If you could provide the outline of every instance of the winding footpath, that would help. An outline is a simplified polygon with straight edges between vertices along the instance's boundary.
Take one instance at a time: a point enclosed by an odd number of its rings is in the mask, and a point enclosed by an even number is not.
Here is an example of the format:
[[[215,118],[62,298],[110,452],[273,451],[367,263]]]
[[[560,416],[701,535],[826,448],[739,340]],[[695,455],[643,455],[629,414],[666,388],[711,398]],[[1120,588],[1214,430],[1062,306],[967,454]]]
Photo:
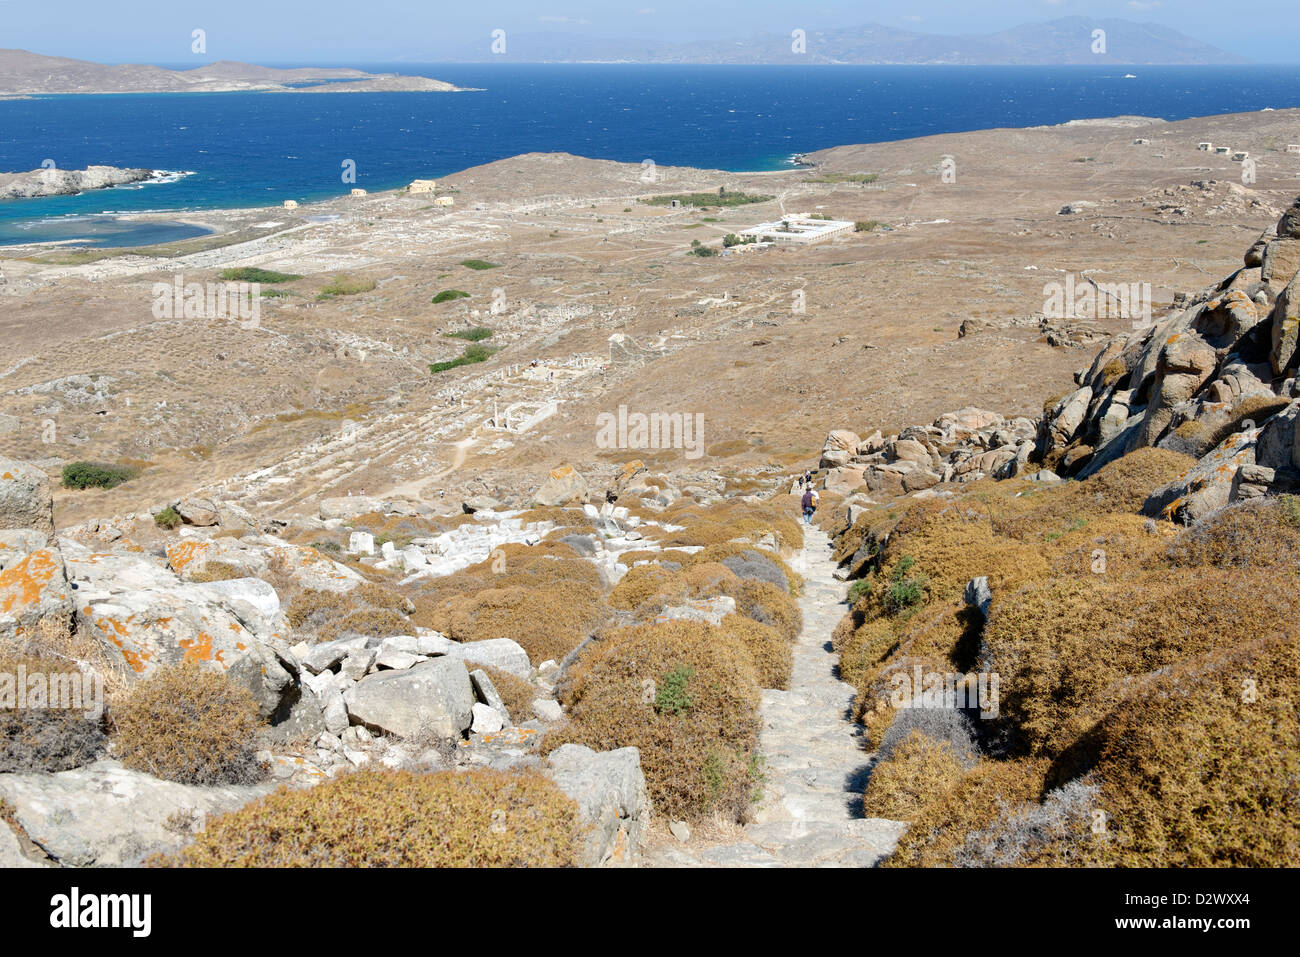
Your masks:
[[[684,844],[659,848],[646,855],[645,865],[671,867],[797,866],[870,867],[891,854],[906,823],[862,816],[861,797],[873,756],[862,748],[861,727],[850,718],[855,688],[836,677],[838,657],[831,648],[831,633],[844,613],[845,585],[834,579],[830,540],[819,528],[805,527],[805,546],[790,564],[806,579],[800,602],[804,625],[795,646],[793,673],[789,691],[764,690],[762,694],[760,748],[765,764],[762,802],[740,842],[703,847]]]

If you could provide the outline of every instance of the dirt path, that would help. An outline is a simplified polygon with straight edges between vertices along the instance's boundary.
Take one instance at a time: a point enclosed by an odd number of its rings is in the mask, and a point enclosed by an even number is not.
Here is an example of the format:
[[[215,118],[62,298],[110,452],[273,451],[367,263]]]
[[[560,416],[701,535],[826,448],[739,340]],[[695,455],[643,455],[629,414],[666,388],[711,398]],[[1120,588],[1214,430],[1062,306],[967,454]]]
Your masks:
[[[795,647],[793,677],[788,691],[763,691],[760,750],[766,763],[762,805],[739,842],[715,846],[663,845],[646,853],[649,866],[815,866],[852,867],[873,866],[890,853],[906,826],[903,822],[862,818],[861,793],[873,756],[862,749],[861,727],[848,718],[855,689],[835,676],[838,658],[831,649],[831,633],[844,612],[845,585],[834,579],[829,538],[818,528],[805,528],[806,546],[791,564],[807,581],[800,601],[804,625]]]

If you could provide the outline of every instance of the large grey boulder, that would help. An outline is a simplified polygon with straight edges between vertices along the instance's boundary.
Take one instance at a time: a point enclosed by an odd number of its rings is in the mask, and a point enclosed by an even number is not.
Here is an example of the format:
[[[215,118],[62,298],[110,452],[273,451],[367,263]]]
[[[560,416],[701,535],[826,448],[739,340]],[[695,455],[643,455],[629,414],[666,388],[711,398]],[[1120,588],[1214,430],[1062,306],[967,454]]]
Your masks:
[[[375,731],[411,737],[429,731],[443,738],[458,738],[472,723],[475,698],[465,663],[449,656],[420,663],[407,670],[378,672],[363,678],[343,695],[351,720]]]
[[[1300,351],[1300,273],[1279,294],[1270,318],[1271,349],[1270,360],[1273,372],[1280,376],[1297,367],[1297,356]]]
[[[18,529],[31,528],[51,535],[54,530],[52,497],[48,478],[44,472],[26,463],[0,455],[0,529]]]
[[[160,780],[144,773],[129,770],[108,758],[84,767],[57,773],[14,773],[0,775],[0,794],[12,807],[14,817],[24,833],[48,855],[63,866],[136,866],[153,853],[175,851],[188,835],[168,823],[170,818],[191,814],[199,818],[232,811],[270,792],[275,785],[196,787]]]
[[[564,465],[551,471],[546,480],[533,496],[533,500],[540,506],[560,506],[585,503],[589,496],[587,483],[581,474],[572,466]]]
[[[175,509],[185,524],[198,527],[209,527],[219,525],[220,517],[217,506],[211,499],[192,497],[183,499],[176,504]]]
[[[578,804],[580,820],[588,827],[582,862],[584,866],[633,866],[639,861],[641,840],[649,822],[650,810],[638,749],[631,747],[605,752],[597,752],[579,744],[565,744],[548,755],[544,772],[563,791]]]
[[[1224,507],[1229,503],[1237,473],[1240,468],[1256,464],[1256,446],[1261,430],[1257,428],[1234,433],[1201,459],[1186,473],[1167,485],[1153,491],[1144,503],[1143,514],[1163,518],[1183,524],[1191,524]]]
[[[857,452],[858,447],[862,441],[858,435],[846,429],[837,429],[831,431],[826,438],[819,461],[819,468],[833,468],[846,465]]]
[[[457,657],[473,665],[493,667],[525,679],[531,677],[532,667],[526,651],[515,641],[505,638],[463,643],[447,652],[449,657]]]

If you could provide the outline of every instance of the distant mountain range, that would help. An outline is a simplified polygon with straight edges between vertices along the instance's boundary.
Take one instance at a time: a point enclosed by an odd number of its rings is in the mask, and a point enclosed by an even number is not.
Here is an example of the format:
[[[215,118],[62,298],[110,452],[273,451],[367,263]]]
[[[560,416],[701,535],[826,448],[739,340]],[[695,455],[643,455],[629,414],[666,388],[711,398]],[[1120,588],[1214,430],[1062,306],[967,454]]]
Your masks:
[[[47,56],[23,50],[0,49],[0,96],[71,93],[150,93],[260,91],[283,92],[316,92],[326,88],[332,92],[385,91],[454,91],[459,89],[451,84],[428,78],[369,73],[350,68],[311,68],[277,69],[225,60],[191,70],[176,71],[149,65],[109,65],[61,57]],[[292,84],[316,84],[305,89]]]
[[[1041,65],[1086,64],[1147,65],[1241,64],[1249,61],[1161,25],[1106,18],[1066,17],[1043,23],[1026,24],[992,34],[944,35],[913,32],[875,24],[831,30],[808,30],[803,40],[803,52],[795,52],[792,35],[766,34],[688,42],[601,38],[562,32],[509,33],[504,55],[493,55],[486,40],[475,54],[466,58],[464,47],[436,49],[422,58],[457,61],[584,62],[692,63],[701,64],[874,64]],[[1104,53],[1094,38],[1095,30],[1104,30]]]

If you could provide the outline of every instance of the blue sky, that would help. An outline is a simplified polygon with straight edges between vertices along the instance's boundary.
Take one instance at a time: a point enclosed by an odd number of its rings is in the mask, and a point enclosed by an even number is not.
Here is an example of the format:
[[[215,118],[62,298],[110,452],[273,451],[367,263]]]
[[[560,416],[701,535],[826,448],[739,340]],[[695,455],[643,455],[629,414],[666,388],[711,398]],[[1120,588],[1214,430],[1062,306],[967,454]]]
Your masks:
[[[789,33],[795,26],[810,30],[878,23],[928,33],[987,33],[1024,23],[1077,15],[1158,22],[1258,62],[1300,62],[1300,13],[1298,0],[1251,0],[1237,11],[1216,0],[914,0],[904,3],[875,0],[630,0],[478,0],[470,3],[439,0],[220,0],[214,2],[138,0],[64,0],[56,3],[0,0],[0,46],[106,62],[195,63],[227,58],[267,63],[373,63],[445,59],[434,51],[486,46],[493,28],[516,32],[561,31],[608,37],[633,36],[688,40],[763,32]],[[191,54],[191,30],[207,30],[208,56]]]

